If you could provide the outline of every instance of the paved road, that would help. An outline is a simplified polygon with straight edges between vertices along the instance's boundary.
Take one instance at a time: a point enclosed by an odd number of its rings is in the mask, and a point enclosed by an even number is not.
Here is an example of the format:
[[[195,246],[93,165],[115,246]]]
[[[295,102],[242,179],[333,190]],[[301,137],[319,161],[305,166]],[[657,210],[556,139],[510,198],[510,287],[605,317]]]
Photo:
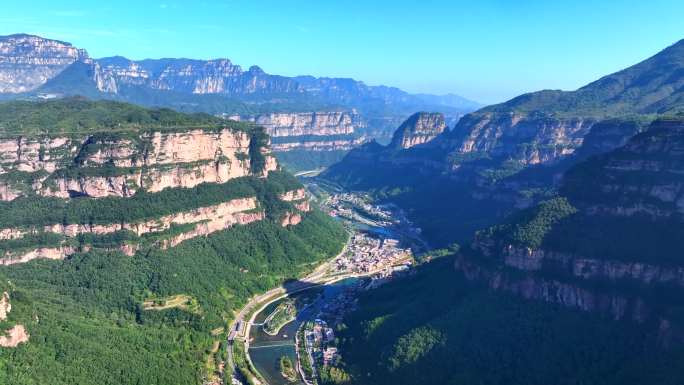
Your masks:
[[[234,320],[230,325],[228,337],[228,350],[226,366],[235,368],[232,352],[232,346],[233,340],[241,340],[245,341],[245,350],[248,361],[250,360],[248,352],[249,346],[249,335],[252,324],[256,315],[266,306],[273,302],[290,294],[331,282],[330,278],[326,276],[326,272],[330,269],[332,262],[347,251],[351,238],[349,236],[341,252],[334,258],[320,265],[312,272],[301,280],[275,288],[253,298],[238,312]],[[239,322],[243,323],[240,332],[235,331]],[[342,276],[334,278],[334,281],[342,279],[347,277]],[[252,312],[252,314],[249,320],[245,321],[245,317]],[[257,305],[261,309],[254,311]]]

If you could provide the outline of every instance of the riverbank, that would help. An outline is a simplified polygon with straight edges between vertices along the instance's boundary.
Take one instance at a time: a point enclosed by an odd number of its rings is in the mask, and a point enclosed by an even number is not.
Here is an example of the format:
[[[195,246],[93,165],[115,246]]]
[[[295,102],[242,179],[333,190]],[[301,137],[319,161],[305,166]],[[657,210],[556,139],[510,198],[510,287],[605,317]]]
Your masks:
[[[252,326],[262,326],[266,319],[272,320],[279,313],[276,308],[267,308],[283,299],[317,287],[329,288],[340,282],[350,279],[369,277],[373,280],[368,285],[364,284],[364,289],[372,288],[410,270],[414,260],[411,248],[407,248],[401,244],[413,245],[418,232],[406,221],[404,216],[390,208],[371,205],[352,196],[346,195],[342,197],[332,195],[322,206],[330,211],[339,210],[343,205],[363,205],[359,211],[382,217],[381,221],[372,221],[376,227],[370,229],[366,227],[368,222],[354,215],[346,225],[349,235],[344,247],[336,257],[321,264],[303,278],[273,289],[252,299],[240,310],[231,326],[232,342],[241,345],[245,360],[252,377],[247,379],[249,383],[267,383],[264,374],[272,381],[271,385],[281,385],[285,383],[279,372],[273,370],[277,365],[278,359],[286,352],[296,360],[297,372],[306,385],[316,384],[318,375],[315,367],[336,357],[335,348],[326,341],[326,349],[322,350],[317,347],[314,358],[314,349],[305,349],[302,353],[299,344],[306,346],[306,340],[301,340],[297,330],[305,320],[314,321],[319,314],[326,314],[333,325],[340,321],[347,306],[354,300],[348,296],[339,301],[337,297],[331,297],[307,317],[300,317],[302,309],[298,308],[295,317],[283,317],[272,330],[253,329]],[[302,359],[309,361],[312,373],[308,374]],[[411,239],[405,238],[406,228],[411,230]],[[259,362],[253,362],[252,351]],[[325,352],[328,357],[325,362],[322,358]],[[278,334],[287,326],[282,336]],[[289,325],[296,321],[296,327]],[[260,321],[254,322],[258,316]]]
[[[266,383],[255,368],[248,353],[249,347],[249,336],[254,318],[269,305],[289,295],[346,278],[341,276],[331,280],[324,276],[330,268],[330,264],[347,252],[352,236],[348,234],[347,239],[341,251],[333,258],[321,264],[299,281],[283,285],[251,298],[240,310],[235,316],[229,327],[227,350],[224,376],[231,376],[230,381],[223,381],[227,383],[241,383],[238,378],[242,375],[248,383],[262,384]],[[235,349],[239,346],[245,362],[243,368],[238,367],[235,357]],[[249,373],[238,374],[245,371]]]

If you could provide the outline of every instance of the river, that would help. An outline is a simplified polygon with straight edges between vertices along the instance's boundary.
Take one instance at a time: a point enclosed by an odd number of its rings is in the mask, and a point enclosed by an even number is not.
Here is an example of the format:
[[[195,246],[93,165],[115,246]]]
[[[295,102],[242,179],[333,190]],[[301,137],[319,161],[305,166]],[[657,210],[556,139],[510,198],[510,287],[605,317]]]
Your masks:
[[[294,384],[303,385],[303,382],[290,383],[280,374],[279,365],[280,356],[287,355],[296,363],[295,337],[296,331],[302,323],[308,320],[313,320],[320,311],[323,305],[328,302],[346,287],[357,284],[359,279],[349,278],[332,284],[307,290],[293,295],[293,298],[304,295],[311,295],[314,290],[320,295],[312,304],[305,309],[298,312],[297,319],[285,325],[275,337],[264,332],[261,326],[254,325],[250,331],[250,339],[249,354],[255,367],[270,385],[289,385]],[[281,299],[271,304],[255,316],[254,324],[261,324],[277,305],[286,299]]]

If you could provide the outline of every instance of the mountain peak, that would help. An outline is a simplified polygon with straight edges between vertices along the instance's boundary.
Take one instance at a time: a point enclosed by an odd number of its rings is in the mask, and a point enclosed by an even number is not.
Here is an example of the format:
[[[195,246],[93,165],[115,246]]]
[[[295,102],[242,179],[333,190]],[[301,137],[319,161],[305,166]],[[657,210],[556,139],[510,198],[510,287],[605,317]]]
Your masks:
[[[0,93],[20,93],[34,90],[61,72],[68,66],[77,61],[89,58],[86,51],[74,47],[69,43],[27,34],[14,34],[0,37],[0,79],[11,79],[11,81],[0,83]]]
[[[249,68],[248,72],[254,74],[265,74],[265,72],[260,67],[256,65],[253,65]]]
[[[391,143],[391,147],[406,149],[417,145],[429,142],[443,132],[446,128],[445,119],[443,113],[431,112],[419,112],[412,115],[405,121],[401,125],[396,131]]]

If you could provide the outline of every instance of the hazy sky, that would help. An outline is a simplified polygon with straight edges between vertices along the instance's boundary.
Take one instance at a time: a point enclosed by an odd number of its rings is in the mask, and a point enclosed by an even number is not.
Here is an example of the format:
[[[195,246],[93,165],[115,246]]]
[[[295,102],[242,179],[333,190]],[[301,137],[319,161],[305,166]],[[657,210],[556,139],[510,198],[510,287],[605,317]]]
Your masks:
[[[643,60],[684,37],[684,0],[603,1],[599,0],[476,0],[468,1],[300,0],[130,1],[52,1],[30,0],[5,2],[0,15],[0,34],[25,32],[68,41],[79,47],[86,48],[93,57],[120,55],[135,59],[167,57],[209,58],[226,57],[246,68],[255,63],[270,73],[288,75],[310,74],[317,76],[352,77],[369,83],[397,86],[411,92],[456,93],[486,103],[502,101],[521,93],[547,88],[574,89],[604,75]]]

